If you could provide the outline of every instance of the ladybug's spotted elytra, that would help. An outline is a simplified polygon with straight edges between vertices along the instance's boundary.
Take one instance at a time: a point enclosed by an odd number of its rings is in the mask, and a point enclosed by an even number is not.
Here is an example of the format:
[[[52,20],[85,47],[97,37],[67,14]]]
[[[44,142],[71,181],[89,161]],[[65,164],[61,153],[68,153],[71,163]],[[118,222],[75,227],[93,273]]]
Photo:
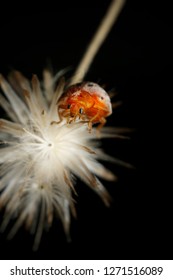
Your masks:
[[[109,95],[107,93],[104,89],[97,84],[92,82],[83,82],[71,86],[67,88],[58,102],[58,113],[61,119],[66,116],[67,122],[70,123],[74,121],[78,118],[84,121],[88,121],[88,126],[90,132],[92,128],[92,124],[100,123],[98,127],[100,129],[104,125],[106,121],[106,117],[112,114],[112,107]]]

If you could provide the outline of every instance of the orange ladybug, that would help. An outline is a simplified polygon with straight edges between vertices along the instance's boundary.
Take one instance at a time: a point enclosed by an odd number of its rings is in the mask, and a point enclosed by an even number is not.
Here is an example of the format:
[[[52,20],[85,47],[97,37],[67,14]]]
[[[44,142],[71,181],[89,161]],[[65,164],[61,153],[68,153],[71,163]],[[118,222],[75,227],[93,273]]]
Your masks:
[[[58,111],[60,118],[67,117],[67,122],[70,123],[76,120],[77,118],[88,122],[88,127],[90,132],[92,128],[92,124],[99,123],[101,124],[97,127],[100,129],[106,122],[106,117],[112,114],[112,107],[109,95],[107,93],[104,89],[97,84],[92,82],[83,82],[71,86],[67,88],[58,102]]]

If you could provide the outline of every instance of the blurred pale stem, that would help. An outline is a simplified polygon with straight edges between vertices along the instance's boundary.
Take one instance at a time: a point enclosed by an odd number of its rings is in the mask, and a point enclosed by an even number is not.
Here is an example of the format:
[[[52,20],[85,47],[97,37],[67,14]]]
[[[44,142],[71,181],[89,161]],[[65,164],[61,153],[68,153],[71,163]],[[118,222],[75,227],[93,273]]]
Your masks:
[[[117,19],[125,3],[125,0],[113,0],[111,4],[108,9],[108,10],[101,23],[99,27],[91,41],[80,63],[79,64],[73,77],[71,80],[70,85],[73,84],[77,83],[82,81],[88,70],[95,56],[105,39],[111,29],[111,28]]]

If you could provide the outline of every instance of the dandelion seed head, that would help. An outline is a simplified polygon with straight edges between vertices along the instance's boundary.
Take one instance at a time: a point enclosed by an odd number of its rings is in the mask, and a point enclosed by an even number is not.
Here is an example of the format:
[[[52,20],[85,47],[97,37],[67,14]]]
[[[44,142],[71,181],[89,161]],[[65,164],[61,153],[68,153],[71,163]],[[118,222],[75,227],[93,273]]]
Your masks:
[[[9,120],[3,119],[0,120],[0,134],[1,138],[0,159],[1,168],[0,171],[0,189],[1,193],[0,202],[1,207],[5,207],[5,213],[4,220],[2,224],[2,231],[6,228],[11,218],[18,217],[9,235],[12,238],[21,225],[25,224],[30,230],[36,234],[35,241],[35,246],[38,246],[41,236],[44,227],[52,224],[53,213],[57,213],[62,221],[66,234],[69,234],[70,216],[70,212],[75,214],[74,201],[75,188],[74,186],[75,178],[79,177],[100,196],[106,205],[109,205],[110,197],[106,190],[98,178],[99,177],[109,180],[114,180],[115,176],[102,165],[98,160],[101,159],[105,160],[106,155],[101,150],[97,144],[99,140],[95,128],[89,134],[87,123],[79,120],[68,125],[65,119],[58,123],[55,122],[59,120],[57,108],[57,101],[60,97],[63,91],[65,84],[64,80],[60,80],[56,89],[54,82],[54,77],[50,77],[49,83],[53,88],[48,90],[52,97],[46,98],[46,87],[41,87],[40,83],[36,76],[33,77],[31,83],[19,72],[13,72],[12,81],[18,84],[19,91],[17,94],[11,86],[2,75],[1,78],[1,87],[4,93],[0,95],[1,100],[6,100],[1,105],[8,116]],[[109,136],[113,131],[103,129],[100,134],[100,138]]]

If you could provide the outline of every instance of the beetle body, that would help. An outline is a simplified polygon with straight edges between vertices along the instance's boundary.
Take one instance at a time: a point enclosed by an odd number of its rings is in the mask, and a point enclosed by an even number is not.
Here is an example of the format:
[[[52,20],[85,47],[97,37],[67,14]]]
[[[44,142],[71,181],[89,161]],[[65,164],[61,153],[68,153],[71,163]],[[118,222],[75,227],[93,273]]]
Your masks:
[[[69,123],[76,120],[78,118],[85,121],[88,121],[89,130],[91,130],[92,124],[96,123],[100,123],[99,128],[100,128],[105,124],[107,116],[111,115],[112,111],[111,101],[109,96],[104,89],[97,84],[92,82],[85,82],[76,84],[69,87],[63,94],[58,103],[58,111],[60,118],[67,117],[67,122]]]

